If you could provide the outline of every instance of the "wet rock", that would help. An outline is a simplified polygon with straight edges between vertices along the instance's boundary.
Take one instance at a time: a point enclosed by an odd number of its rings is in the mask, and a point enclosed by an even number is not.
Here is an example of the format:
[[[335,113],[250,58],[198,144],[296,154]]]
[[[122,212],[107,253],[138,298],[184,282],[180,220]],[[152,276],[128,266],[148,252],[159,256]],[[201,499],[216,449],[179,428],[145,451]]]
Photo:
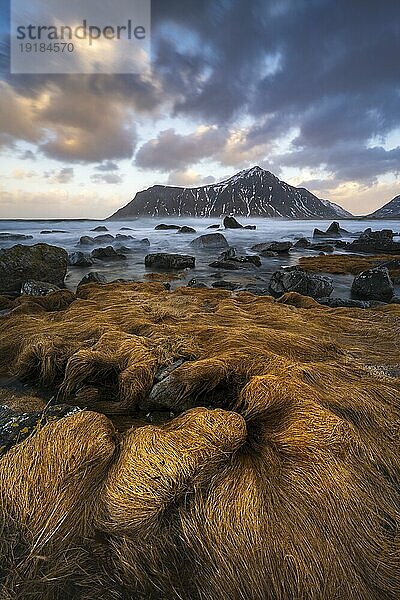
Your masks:
[[[183,226],[176,232],[179,234],[185,234],[192,233],[196,233],[196,231],[194,228],[187,226]]]
[[[133,231],[133,229],[129,227],[121,227],[120,230],[121,231],[127,230],[132,231]]]
[[[213,288],[230,290],[231,291],[237,290],[240,286],[240,285],[231,281],[229,281],[221,279],[212,283]]]
[[[113,235],[109,234],[103,234],[105,235],[100,235],[95,237],[94,239],[94,243],[102,243],[100,244],[107,243],[112,243],[115,239]]]
[[[393,240],[394,234],[392,230],[373,231],[368,227],[359,237],[359,238],[348,244],[347,249],[352,252],[381,253],[400,253],[400,242],[395,241]]]
[[[385,267],[379,267],[363,271],[354,278],[351,290],[352,294],[357,298],[365,300],[376,300],[384,302],[389,302],[392,298],[394,294],[394,287],[390,277],[388,269]]]
[[[230,248],[219,256],[218,260],[213,262],[209,264],[210,267],[231,270],[237,270],[250,267],[260,267],[262,263],[260,257],[255,255],[245,256],[237,256],[235,248]]]
[[[169,224],[160,224],[154,227],[155,230],[179,230],[181,227],[179,225]]]
[[[69,266],[84,267],[93,265],[93,261],[90,256],[80,251],[78,251],[70,253],[68,260]]]
[[[223,221],[223,225],[225,229],[241,229],[244,227],[232,216],[226,216]]]
[[[266,285],[258,284],[247,284],[243,289],[243,290],[253,294],[256,295],[270,295],[269,292],[268,288]]]
[[[111,246],[106,246],[108,247],[94,249],[91,253],[91,258],[101,260],[126,260],[126,256],[120,253],[115,251],[115,249]]]
[[[16,245],[8,249],[0,251],[0,293],[5,292],[20,291],[22,284],[28,280],[36,280],[54,284],[59,287],[63,287],[68,265],[68,254],[64,249],[46,244],[41,243],[32,246]]]
[[[359,308],[363,309],[370,308],[374,305],[380,304],[382,303],[359,300],[350,299],[334,298],[326,298],[319,300],[320,304],[327,306],[331,308]]]
[[[133,238],[134,237],[128,234],[116,234],[115,239],[119,241],[123,241],[132,240]]]
[[[209,226],[208,225],[207,229],[219,229],[220,227],[220,225],[218,224],[213,224]]]
[[[228,248],[229,245],[225,237],[220,233],[214,233],[210,234],[205,234],[198,237],[193,240],[189,245],[198,249],[221,249]]]
[[[296,241],[293,247],[295,248],[304,249],[309,248],[311,244],[311,243],[307,238],[303,237]]]
[[[105,226],[98,226],[94,228],[89,231],[96,232],[105,232],[109,231],[107,227]]]
[[[313,250],[318,251],[332,253],[330,252],[334,252],[334,246],[330,244],[322,243],[312,243],[308,248],[309,250]]]
[[[5,233],[0,233],[0,242],[5,241],[20,241],[24,240],[33,239],[33,235],[28,235],[22,234],[3,232]]]
[[[196,278],[192,278],[187,284],[187,287],[198,288],[198,289],[202,288],[206,288],[208,287],[205,283],[201,282],[199,282]]]
[[[98,272],[94,271],[92,271],[85,275],[82,279],[78,284],[78,287],[89,283],[105,284],[107,281],[106,277],[102,274]]]
[[[271,277],[268,288],[270,293],[276,298],[287,292],[296,292],[305,296],[310,296],[314,298],[322,298],[329,297],[333,290],[333,281],[331,277],[324,276],[306,272],[298,267],[283,268],[275,272]]]
[[[339,223],[335,221],[331,223],[331,224],[325,232],[317,228],[315,228],[313,233],[313,237],[342,237],[343,232],[344,233],[348,233],[346,230],[341,228]]]
[[[78,245],[92,245],[95,243],[93,237],[88,236],[84,235],[86,236],[81,236],[79,240]]]
[[[178,269],[195,268],[195,257],[188,255],[173,254],[163,253],[154,253],[152,254],[148,254],[145,258],[145,266],[148,268],[152,268],[154,267],[162,269]]]
[[[243,227],[245,228],[243,229],[252,230],[256,230],[256,226],[254,225],[247,225]]]
[[[59,230],[55,229],[57,230],[44,230],[40,231],[40,234],[44,235],[49,234],[57,234],[61,233],[62,234],[67,233],[67,232],[63,230]]]
[[[21,295],[40,296],[45,296],[50,293],[61,289],[57,286],[46,282],[30,280],[23,283],[21,287]]]
[[[269,242],[257,244],[251,247],[251,250],[257,252],[263,256],[266,256],[265,252],[274,252],[280,254],[284,254],[288,253],[293,244],[291,241],[273,241]]]

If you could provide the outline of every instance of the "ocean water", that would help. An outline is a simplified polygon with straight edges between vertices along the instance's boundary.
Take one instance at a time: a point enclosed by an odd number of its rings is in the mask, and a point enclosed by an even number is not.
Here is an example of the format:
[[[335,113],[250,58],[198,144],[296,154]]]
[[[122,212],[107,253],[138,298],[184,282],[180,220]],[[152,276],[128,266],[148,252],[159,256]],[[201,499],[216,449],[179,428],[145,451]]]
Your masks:
[[[207,266],[218,257],[219,250],[199,251],[190,247],[190,242],[197,236],[215,231],[207,229],[208,225],[222,223],[216,219],[175,218],[143,218],[133,221],[112,221],[74,220],[42,221],[0,220],[0,232],[19,233],[33,236],[31,240],[20,241],[0,241],[0,248],[6,248],[18,243],[29,245],[42,242],[63,247],[69,252],[80,250],[89,253],[95,247],[109,245],[104,243],[93,246],[78,246],[80,236],[86,235],[95,236],[104,233],[91,231],[98,225],[104,225],[113,236],[118,233],[132,235],[136,241],[148,237],[151,247],[126,253],[127,261],[96,261],[92,267],[79,268],[70,267],[66,279],[66,286],[73,290],[84,275],[90,271],[96,271],[104,274],[109,281],[119,278],[142,280],[145,273],[144,258],[147,253],[162,252],[190,254],[196,256],[196,268],[187,272],[180,282],[184,284],[193,277],[210,285],[222,274],[218,271]],[[286,220],[259,218],[240,218],[242,225],[252,224],[257,226],[257,230],[221,230],[229,244],[237,249],[238,254],[252,253],[250,248],[255,244],[270,241],[294,240],[300,237],[311,237],[315,227],[326,230],[332,221],[322,220]],[[262,259],[263,263],[261,267],[253,270],[224,272],[223,278],[231,281],[243,283],[259,283],[268,282],[270,275],[280,267],[294,265],[300,256],[317,255],[316,251],[302,250],[277,257]],[[344,240],[351,240],[368,227],[376,230],[385,228],[400,233],[400,221],[358,220],[343,220],[340,226],[349,231],[349,235],[343,235]],[[334,276],[335,290],[332,296],[349,297],[352,275]],[[186,225],[196,229],[196,234],[178,234],[175,230],[163,231],[155,231],[155,226],[161,222],[169,224]],[[124,240],[118,243],[128,247],[134,246],[132,240]],[[66,233],[40,233],[45,230],[61,230]],[[131,230],[120,230],[125,227]]]

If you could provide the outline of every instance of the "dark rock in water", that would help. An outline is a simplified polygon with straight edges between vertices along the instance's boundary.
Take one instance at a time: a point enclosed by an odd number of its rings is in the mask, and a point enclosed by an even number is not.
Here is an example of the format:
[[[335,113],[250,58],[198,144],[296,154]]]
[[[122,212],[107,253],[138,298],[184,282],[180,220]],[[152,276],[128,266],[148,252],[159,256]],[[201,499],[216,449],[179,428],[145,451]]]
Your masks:
[[[244,291],[246,291],[255,295],[270,295],[269,292],[268,288],[264,285],[260,284],[248,284],[244,287]]]
[[[213,262],[208,265],[213,268],[218,268],[230,270],[237,270],[250,267],[260,267],[262,263],[260,257],[252,255],[248,256],[237,256],[235,248],[231,247],[220,255],[218,260]]]
[[[69,266],[84,267],[93,265],[93,261],[90,256],[80,251],[75,251],[77,252],[72,252],[69,256]]]
[[[201,282],[197,282],[199,281],[195,278],[193,278],[187,283],[187,287],[198,288],[206,288],[208,287],[205,283]]]
[[[109,231],[107,227],[105,226],[98,226],[94,228],[89,231],[96,232],[105,232]]]
[[[336,248],[344,249],[348,249],[347,248],[350,243],[342,240],[335,240],[333,243]]]
[[[233,291],[239,288],[240,286],[239,284],[229,281],[225,280],[221,279],[223,280],[219,280],[212,283],[212,287],[215,288],[220,289],[224,289],[228,290]]]
[[[256,226],[254,225],[247,225],[243,227],[245,228],[243,229],[252,230],[256,230]]]
[[[287,292],[297,292],[303,295],[315,298],[324,298],[329,297],[333,290],[333,282],[332,278],[311,273],[307,273],[298,267],[283,268],[275,272],[271,277],[268,289],[273,296],[278,297]]]
[[[113,235],[109,234],[103,234],[105,235],[100,235],[95,237],[94,240],[95,243],[112,243],[115,239]]]
[[[259,253],[263,256],[265,256],[265,252],[274,252],[279,254],[283,253],[284,254],[288,253],[290,249],[293,245],[293,243],[289,241],[273,241],[269,242],[257,244],[251,247],[251,251],[252,250]]]
[[[205,234],[195,239],[189,244],[193,247],[199,249],[219,249],[228,248],[229,245],[225,237],[220,233],[215,233],[211,234]]]
[[[352,293],[355,297],[366,300],[376,300],[384,302],[389,302],[392,298],[394,294],[394,288],[393,283],[390,278],[388,269],[385,267],[378,267],[361,272],[354,278],[351,290]]]
[[[91,257],[94,259],[103,260],[126,260],[126,256],[120,253],[115,251],[115,249],[111,246],[106,246],[108,247],[94,249],[91,253]]]
[[[223,225],[225,229],[241,229],[244,227],[232,216],[226,216],[223,220]]]
[[[220,225],[218,224],[214,224],[209,226],[208,225],[207,229],[219,229],[220,227]]]
[[[90,283],[104,284],[108,282],[107,281],[106,277],[102,274],[98,272],[94,271],[92,271],[85,275],[80,282],[79,282],[77,287]]]
[[[327,232],[324,232],[317,228],[315,228],[313,233],[313,237],[342,237],[342,233],[348,233],[346,230],[341,228],[339,223],[335,221],[331,223],[331,224],[326,231]]]
[[[310,247],[311,243],[307,238],[303,237],[296,241],[293,247],[296,248],[305,249]]]
[[[62,234],[67,233],[66,231],[62,230],[43,230],[39,233],[43,235],[46,234],[56,234],[60,233]]]
[[[59,286],[40,281],[30,280],[23,283],[21,287],[21,295],[40,296],[44,296],[52,292],[60,290]]]
[[[32,235],[19,234],[13,233],[4,232],[6,233],[0,233],[0,242],[5,241],[20,241],[24,240],[33,239]]]
[[[81,236],[81,238],[79,240],[78,245],[91,245],[95,243],[94,240],[94,238],[89,236]]]
[[[327,306],[331,308],[360,308],[362,309],[371,308],[372,306],[381,304],[382,303],[368,301],[348,299],[336,298],[327,298],[319,300],[320,304]]]
[[[400,253],[400,242],[395,241],[393,240],[394,234],[392,230],[382,230],[373,232],[369,227],[355,240],[349,244],[346,249],[353,252],[380,253]]]
[[[121,241],[125,241],[134,239],[132,238],[134,237],[128,234],[116,234],[115,239]]]
[[[158,230],[179,230],[181,227],[179,225],[169,224],[159,224],[153,229]]]
[[[16,245],[8,249],[0,251],[0,293],[5,292],[20,291],[22,284],[28,280],[36,280],[54,284],[59,287],[63,287],[68,265],[68,254],[64,249],[46,244],[41,243],[32,246]]]
[[[334,252],[334,246],[330,244],[322,243],[323,242],[319,243],[314,243],[309,245],[308,249],[313,250],[331,253],[332,252]]]
[[[0,456],[4,454],[11,448],[25,439],[48,422],[58,420],[80,412],[80,408],[68,405],[57,405],[50,406],[44,410],[26,413],[21,413],[5,407],[0,407]]]
[[[183,226],[176,232],[182,234],[192,233],[196,233],[196,231],[194,228],[187,226]]]
[[[152,268],[154,267],[162,269],[178,269],[195,268],[195,257],[187,255],[174,254],[162,253],[155,253],[153,254],[148,254],[145,258],[145,266],[148,268]]]
[[[396,296],[395,296],[391,299],[390,303],[393,304],[400,304],[400,297]]]
[[[126,230],[133,231],[133,229],[129,227],[121,227],[120,230],[122,231]]]

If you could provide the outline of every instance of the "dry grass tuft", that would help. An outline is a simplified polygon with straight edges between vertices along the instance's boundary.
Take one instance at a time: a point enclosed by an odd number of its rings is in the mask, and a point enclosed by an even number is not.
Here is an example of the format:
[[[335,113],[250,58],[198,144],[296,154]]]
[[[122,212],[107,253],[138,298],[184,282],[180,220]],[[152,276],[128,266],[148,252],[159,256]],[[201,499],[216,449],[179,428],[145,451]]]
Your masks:
[[[386,261],[400,260],[400,256],[392,255],[376,255],[372,256],[344,254],[336,254],[332,255],[305,257],[301,257],[297,263],[306,271],[313,272],[322,272],[336,274],[351,274],[356,275],[365,270],[370,269]],[[396,277],[400,275],[400,269],[388,266],[389,271],[392,276]]]

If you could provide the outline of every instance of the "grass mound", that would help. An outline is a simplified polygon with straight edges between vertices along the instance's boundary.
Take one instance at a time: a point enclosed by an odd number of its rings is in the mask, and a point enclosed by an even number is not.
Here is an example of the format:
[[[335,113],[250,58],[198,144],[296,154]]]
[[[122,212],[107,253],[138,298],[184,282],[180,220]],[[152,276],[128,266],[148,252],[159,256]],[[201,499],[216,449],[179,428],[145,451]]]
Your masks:
[[[372,256],[344,254],[329,255],[306,257],[301,257],[298,264],[306,271],[311,272],[322,272],[336,274],[351,274],[356,275],[363,271],[373,268],[383,263],[391,261],[400,260],[400,256],[392,255],[374,255]],[[400,272],[399,267],[389,265],[388,268],[392,277],[400,277]]]

